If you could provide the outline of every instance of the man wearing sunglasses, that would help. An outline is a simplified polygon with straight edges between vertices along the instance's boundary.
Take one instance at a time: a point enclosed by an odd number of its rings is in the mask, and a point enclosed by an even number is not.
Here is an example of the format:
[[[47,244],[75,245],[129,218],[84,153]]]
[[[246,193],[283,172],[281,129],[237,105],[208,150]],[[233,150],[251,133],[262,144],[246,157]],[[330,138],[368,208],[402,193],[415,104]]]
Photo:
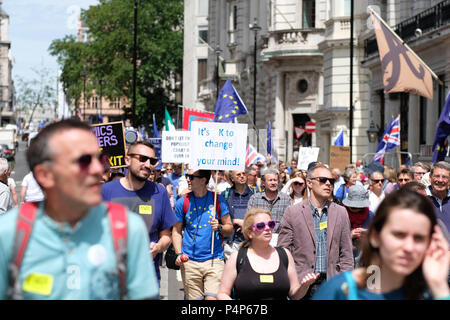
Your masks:
[[[370,174],[370,185],[371,187],[369,191],[369,200],[370,204],[369,209],[371,212],[375,212],[378,206],[384,198],[385,196],[383,189],[385,179],[384,174],[378,171],[376,171]]]
[[[158,280],[160,281],[160,277],[159,262],[161,258],[161,254],[167,249],[171,241],[171,235],[170,228],[177,222],[171,206],[167,191],[162,185],[148,180],[151,173],[158,164],[158,159],[153,145],[146,141],[136,141],[129,146],[125,162],[128,166],[128,172],[127,176],[104,184],[102,188],[102,196],[104,201],[110,201],[122,204],[130,210],[137,213],[142,217],[146,224],[150,239],[150,251],[153,257]]]
[[[308,170],[306,182],[310,192],[309,201],[303,201],[286,209],[282,219],[278,241],[278,245],[290,250],[295,261],[298,279],[302,279],[307,274],[311,272],[320,274],[315,283],[311,285],[304,299],[310,299],[320,286],[322,282],[341,272],[353,270],[353,257],[349,218],[345,208],[330,201],[335,181],[329,169],[323,165],[317,165]]]
[[[400,188],[409,182],[413,181],[413,176],[412,172],[408,169],[406,168],[404,168],[400,170],[397,175],[397,182],[398,188]]]
[[[173,228],[172,234],[173,246],[177,256],[176,264],[180,266],[186,298],[190,300],[204,299],[209,300],[215,300],[219,288],[224,267],[222,241],[220,236],[231,236],[233,232],[233,227],[227,205],[223,197],[218,195],[217,199],[220,203],[220,225],[218,212],[215,211],[214,193],[208,190],[207,186],[211,176],[211,170],[195,170],[190,169],[186,175],[188,183],[192,192],[180,197],[175,206],[175,213],[178,221]],[[189,258],[186,262],[180,258],[183,254]],[[214,246],[211,244],[214,235]],[[186,196],[189,201],[185,202]]]
[[[97,139],[89,125],[73,118],[46,125],[32,141],[27,151],[27,162],[37,181],[45,194],[45,199],[36,207],[27,203],[28,211],[18,219],[18,210],[14,209],[0,217],[0,291],[0,299],[10,298],[63,300],[70,299],[80,300],[117,299],[123,297],[121,288],[125,289],[127,297],[133,299],[158,298],[158,285],[151,257],[148,251],[149,241],[144,221],[135,214],[125,210],[124,220],[111,219],[116,223],[110,223],[110,218],[117,213],[123,213],[123,206],[116,205],[117,210],[109,210],[101,196],[102,176],[109,159],[100,153]],[[126,240],[126,260],[118,259],[114,245],[118,230],[122,230],[122,240]],[[29,234],[25,251],[15,251],[14,246],[25,244],[21,234]],[[18,268],[12,255],[23,258]],[[126,265],[126,275],[119,271],[119,264]],[[16,234],[16,227],[26,224],[27,228],[22,227]],[[18,274],[8,271],[9,267],[18,270]],[[8,288],[11,279],[15,285]],[[123,230],[127,226],[126,239]],[[32,232],[28,231],[31,226]]]

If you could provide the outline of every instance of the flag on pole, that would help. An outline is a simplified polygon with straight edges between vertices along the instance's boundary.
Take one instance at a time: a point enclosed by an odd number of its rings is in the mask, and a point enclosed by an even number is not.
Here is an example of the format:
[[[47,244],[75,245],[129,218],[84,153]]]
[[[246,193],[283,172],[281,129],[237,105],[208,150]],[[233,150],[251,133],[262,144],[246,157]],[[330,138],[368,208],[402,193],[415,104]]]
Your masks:
[[[344,141],[343,130],[341,127],[341,130],[334,142],[334,146],[342,146],[344,145]]]
[[[214,116],[214,122],[232,122],[239,115],[243,114],[247,114],[247,109],[244,104],[236,90],[228,78],[226,82],[222,88],[219,93]]]
[[[433,100],[433,86],[432,77],[438,78],[431,70],[378,15],[375,11],[370,10],[371,17],[374,27],[382,68],[384,88],[386,93],[397,92],[411,92]]]
[[[153,124],[154,134],[154,138],[161,138],[157,127],[155,116],[155,114],[153,114]]]
[[[247,150],[245,163],[246,167],[250,166],[252,164],[258,162],[256,161],[260,161],[264,162],[265,161],[265,157],[257,152],[256,148],[249,144]]]
[[[268,124],[267,137],[267,153],[268,155],[272,155],[272,138],[271,127],[271,123],[269,120]]]
[[[176,131],[176,129],[174,125],[170,115],[166,107],[165,109],[165,130],[168,131]]]
[[[379,163],[383,164],[384,160],[385,153],[386,153],[396,148],[400,145],[400,114],[396,119],[392,118],[392,119],[383,136],[377,148],[376,153],[372,161],[380,162]]]
[[[433,163],[444,160],[447,153],[448,141],[446,144],[446,140],[450,133],[450,91],[447,96],[445,104],[438,121],[436,132],[433,144],[433,154],[432,161]]]

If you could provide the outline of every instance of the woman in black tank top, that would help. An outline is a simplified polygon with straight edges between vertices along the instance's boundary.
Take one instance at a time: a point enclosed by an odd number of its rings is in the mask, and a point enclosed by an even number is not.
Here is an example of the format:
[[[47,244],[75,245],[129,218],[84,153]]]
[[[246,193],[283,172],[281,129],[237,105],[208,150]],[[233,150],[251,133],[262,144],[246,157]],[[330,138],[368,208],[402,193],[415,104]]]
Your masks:
[[[294,262],[290,252],[283,248],[275,248],[270,245],[270,241],[272,237],[272,231],[277,224],[272,220],[270,212],[259,208],[255,208],[248,211],[244,219],[243,228],[243,232],[245,239],[240,250],[232,254],[227,262],[223,274],[220,288],[216,299],[231,299],[231,296],[236,299],[249,299],[258,300],[267,299],[276,300],[285,299],[289,297],[293,299],[300,299],[305,295],[309,287],[316,279],[318,275],[308,274],[302,279],[300,284],[298,280]]]

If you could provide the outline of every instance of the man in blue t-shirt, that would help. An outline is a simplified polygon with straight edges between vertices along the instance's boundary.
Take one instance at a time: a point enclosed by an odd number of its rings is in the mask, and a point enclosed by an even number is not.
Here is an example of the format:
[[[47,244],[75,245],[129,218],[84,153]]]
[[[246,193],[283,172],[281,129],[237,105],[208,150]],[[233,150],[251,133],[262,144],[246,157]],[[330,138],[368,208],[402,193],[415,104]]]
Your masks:
[[[175,205],[175,211],[177,222],[173,229],[172,237],[174,249],[178,256],[175,264],[181,265],[181,271],[186,297],[189,301],[198,299],[213,300],[218,292],[224,266],[221,236],[231,236],[233,232],[233,227],[226,202],[219,194],[217,199],[220,203],[220,219],[214,205],[214,194],[206,188],[211,176],[211,170],[189,170],[186,176],[189,185],[192,192],[181,197]],[[182,261],[181,254],[188,257],[189,261]],[[189,200],[187,209],[184,202],[187,196]]]
[[[173,165],[173,172],[168,175],[167,177],[169,180],[172,186],[172,191],[175,201],[179,199],[178,192],[177,188],[178,188],[179,181],[183,173],[182,164],[180,163]]]
[[[166,189],[162,185],[147,180],[152,170],[156,167],[158,160],[153,145],[145,141],[137,141],[129,146],[125,162],[128,166],[128,173],[126,177],[114,180],[103,185],[102,190],[102,196],[104,201],[110,201],[123,204],[130,210],[139,214],[143,219],[147,227],[150,239],[150,250],[153,257],[158,280],[160,280],[160,273],[159,268],[160,254],[164,252],[170,244],[171,240],[171,234],[170,229],[177,221],[172,209]]]

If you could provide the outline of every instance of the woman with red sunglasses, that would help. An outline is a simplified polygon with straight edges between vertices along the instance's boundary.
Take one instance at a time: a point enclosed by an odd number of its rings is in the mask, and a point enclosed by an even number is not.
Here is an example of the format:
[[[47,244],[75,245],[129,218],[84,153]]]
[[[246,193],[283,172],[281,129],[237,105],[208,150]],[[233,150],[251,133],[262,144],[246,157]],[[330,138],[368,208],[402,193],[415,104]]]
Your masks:
[[[226,264],[222,277],[220,288],[216,298],[220,300],[229,300],[233,298],[241,300],[251,299],[264,300],[279,300],[288,298],[299,299],[305,295],[309,287],[316,279],[319,274],[308,273],[299,284],[293,258],[289,251],[280,247],[273,248],[270,244],[272,233],[276,226],[276,222],[272,218],[270,212],[264,209],[252,208],[246,214],[243,224],[243,234],[245,238],[238,252],[233,252]]]

